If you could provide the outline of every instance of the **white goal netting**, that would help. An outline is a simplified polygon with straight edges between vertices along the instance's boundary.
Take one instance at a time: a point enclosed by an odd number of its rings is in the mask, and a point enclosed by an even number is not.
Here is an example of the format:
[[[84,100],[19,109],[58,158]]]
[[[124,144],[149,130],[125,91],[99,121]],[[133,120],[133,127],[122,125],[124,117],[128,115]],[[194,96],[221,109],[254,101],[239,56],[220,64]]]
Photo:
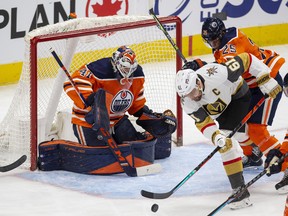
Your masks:
[[[23,63],[22,73],[13,99],[10,107],[0,126],[0,148],[1,154],[0,163],[8,163],[13,161],[23,154],[27,155],[28,159],[24,167],[30,167],[33,171],[36,167],[37,145],[42,141],[53,139],[74,139],[70,123],[72,102],[63,91],[63,83],[67,78],[65,74],[52,56],[49,49],[53,48],[60,57],[65,66],[71,73],[84,64],[103,57],[110,57],[119,46],[128,45],[135,51],[139,63],[143,68],[146,77],[145,94],[148,106],[155,111],[161,112],[169,108],[177,114],[176,97],[174,86],[174,80],[176,71],[176,52],[165,36],[157,27],[155,22],[149,16],[112,16],[110,17],[88,18],[80,18],[39,28],[27,34],[25,38],[25,59]],[[169,34],[175,41],[182,39],[176,37],[177,29],[177,18],[160,18],[166,26],[170,27]]]

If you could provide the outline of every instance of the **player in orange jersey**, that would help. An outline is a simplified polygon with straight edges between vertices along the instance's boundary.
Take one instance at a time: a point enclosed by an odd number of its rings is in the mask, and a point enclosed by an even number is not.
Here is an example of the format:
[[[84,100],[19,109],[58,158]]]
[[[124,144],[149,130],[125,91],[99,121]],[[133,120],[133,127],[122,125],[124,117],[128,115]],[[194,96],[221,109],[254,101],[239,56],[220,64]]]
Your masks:
[[[265,168],[269,167],[269,171],[267,173],[268,177],[269,176],[273,174],[281,172],[279,171],[284,171],[284,176],[282,180],[278,183],[275,186],[276,190],[281,194],[287,193],[288,191],[288,156],[283,162],[276,165],[269,164],[274,162],[274,158],[275,156],[277,160],[280,158],[284,155],[288,153],[288,128],[287,130],[284,139],[283,143],[279,149],[274,149],[270,150],[265,161]],[[288,74],[286,74],[284,78],[283,92],[288,98]],[[288,215],[288,196],[284,215]],[[271,166],[271,167],[268,166],[272,165]]]
[[[279,173],[281,171],[285,171],[284,176],[282,180],[274,186],[278,192],[283,194],[288,192],[288,173],[287,169],[288,165],[288,128],[283,142],[280,148],[281,149],[273,149],[268,152],[265,162],[265,167],[267,170],[267,175],[270,176],[273,174]],[[288,97],[288,74],[286,74],[284,78],[284,83],[283,90],[284,94]],[[288,216],[288,196],[287,196],[285,205],[284,216]],[[282,162],[278,163],[275,164],[275,160],[277,162],[281,157],[285,157],[285,158]]]
[[[225,62],[238,54],[245,52],[251,53],[266,64],[271,69],[270,76],[274,78],[279,84],[281,87],[283,84],[282,77],[279,75],[279,70],[286,60],[274,51],[261,48],[242,32],[235,27],[227,28],[226,30],[224,23],[219,18],[207,18],[202,26],[202,37],[206,44],[212,48],[213,53],[215,60],[219,63]],[[265,102],[249,120],[247,129],[248,135],[247,137],[238,138],[244,152],[243,163],[244,167],[255,165],[257,166],[262,165],[262,152],[265,156],[270,149],[278,148],[281,145],[278,139],[271,135],[267,129],[267,126],[272,124],[278,104],[283,94],[278,94],[275,99],[271,98],[267,99]],[[249,87],[252,94],[252,98],[251,107],[253,107],[263,96],[256,81],[256,78],[247,71],[242,75]]]
[[[72,113],[72,121],[74,133],[80,143],[89,146],[106,146],[105,140],[101,140],[101,134],[92,128],[105,128],[105,125],[110,125],[110,131],[108,131],[112,136],[116,143],[120,144],[124,141],[131,141],[144,139],[143,134],[137,132],[125,112],[139,118],[135,122],[155,137],[159,137],[173,133],[176,129],[176,118],[152,112],[145,104],[146,102],[144,95],[144,74],[142,68],[138,63],[136,59],[136,55],[133,50],[126,46],[121,46],[113,53],[112,57],[106,57],[84,65],[78,70],[72,74],[72,78],[75,84],[86,101],[84,104],[69,80],[64,83],[64,89],[66,93],[74,102]],[[102,113],[95,107],[102,102],[97,101],[96,92],[100,89],[108,93],[110,99],[106,101],[109,119],[104,119]]]
[[[287,170],[288,164],[288,142],[284,140],[284,141],[281,146],[280,149],[273,149],[268,152],[267,157],[265,161],[265,167],[267,170],[266,174],[268,176]],[[284,193],[288,191],[288,176],[286,171],[283,180],[277,184],[276,185],[276,189],[278,184],[280,188],[277,190],[281,193]],[[288,216],[288,196],[287,196],[285,205],[284,216]],[[287,157],[283,160],[284,161],[278,162],[281,157]]]

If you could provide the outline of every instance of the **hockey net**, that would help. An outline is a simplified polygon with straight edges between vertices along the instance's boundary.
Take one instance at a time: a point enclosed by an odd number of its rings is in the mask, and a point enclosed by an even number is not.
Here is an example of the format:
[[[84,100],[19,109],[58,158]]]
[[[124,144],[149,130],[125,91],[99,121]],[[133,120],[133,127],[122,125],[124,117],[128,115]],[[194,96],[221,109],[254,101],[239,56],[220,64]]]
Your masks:
[[[51,54],[50,48],[54,49],[67,69],[72,72],[84,64],[103,57],[110,57],[119,46],[128,45],[135,51],[139,63],[143,68],[145,76],[145,89],[144,93],[147,100],[147,105],[156,112],[162,112],[167,109],[171,109],[178,117],[178,128],[173,136],[178,146],[182,144],[182,112],[179,105],[179,99],[175,97],[174,80],[176,72],[181,66],[181,60],[177,57],[174,49],[165,36],[157,27],[155,21],[148,16],[112,16],[110,17],[88,18],[80,18],[42,27],[28,33],[25,38],[25,59],[23,63],[22,73],[13,99],[6,115],[1,123],[0,130],[0,148],[1,154],[0,163],[5,164],[13,161],[25,153],[29,158],[22,167],[33,170],[37,169],[37,146],[40,142],[53,139],[65,139],[77,141],[72,132],[71,117],[72,101],[63,91],[63,82],[68,79]],[[163,17],[159,20],[169,29],[169,33],[181,49],[181,20],[176,17]]]

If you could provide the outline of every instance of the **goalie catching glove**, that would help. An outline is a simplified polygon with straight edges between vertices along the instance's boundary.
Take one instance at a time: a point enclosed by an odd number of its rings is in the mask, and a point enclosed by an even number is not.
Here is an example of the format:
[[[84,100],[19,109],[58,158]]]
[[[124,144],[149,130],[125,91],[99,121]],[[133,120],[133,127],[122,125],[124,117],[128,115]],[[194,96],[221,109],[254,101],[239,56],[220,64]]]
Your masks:
[[[156,113],[151,110],[146,106],[144,106],[141,110],[134,114],[134,116],[139,117],[136,121],[136,123],[155,137],[161,137],[166,136],[175,132],[177,124],[177,121],[172,111],[171,110],[167,110],[163,113]]]
[[[269,74],[264,72],[261,73],[259,73],[257,77],[257,83],[261,91],[264,95],[266,94],[270,96],[268,97],[274,98],[272,99],[276,98],[277,94],[281,92],[282,90],[282,88],[273,77],[272,79]]]

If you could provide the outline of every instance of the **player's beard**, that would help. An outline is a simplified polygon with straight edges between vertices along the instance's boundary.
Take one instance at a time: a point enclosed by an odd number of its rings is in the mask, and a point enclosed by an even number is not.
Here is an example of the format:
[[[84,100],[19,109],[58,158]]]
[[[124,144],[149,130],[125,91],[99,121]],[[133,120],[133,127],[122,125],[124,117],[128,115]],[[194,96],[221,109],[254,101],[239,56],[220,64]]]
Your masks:
[[[202,96],[203,95],[198,95],[200,96],[195,97],[193,100],[197,102],[201,100]]]

